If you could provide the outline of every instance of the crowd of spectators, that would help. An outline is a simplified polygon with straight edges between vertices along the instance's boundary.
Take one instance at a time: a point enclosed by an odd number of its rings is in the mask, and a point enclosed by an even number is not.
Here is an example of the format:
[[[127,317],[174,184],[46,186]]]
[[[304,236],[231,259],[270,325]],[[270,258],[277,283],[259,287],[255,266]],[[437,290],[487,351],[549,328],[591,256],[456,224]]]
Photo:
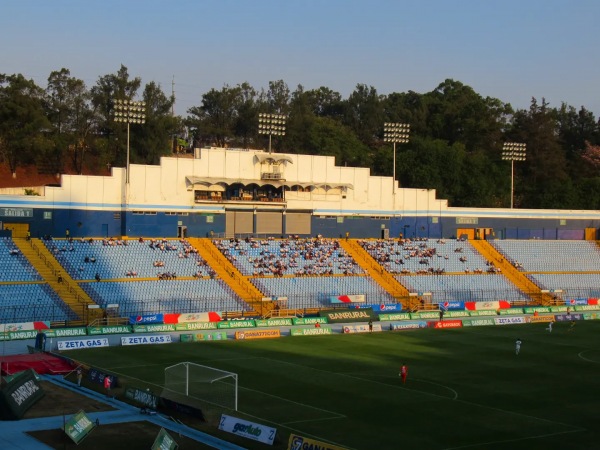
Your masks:
[[[276,240],[272,237],[260,240],[248,237],[244,239],[214,240],[213,242],[229,261],[246,275],[255,276],[327,276],[339,274],[347,275],[362,274],[363,271],[353,258],[344,251],[337,240],[331,239],[325,239],[320,236],[313,238],[301,238],[297,236],[291,236],[285,239]]]
[[[405,275],[411,274],[422,275],[443,275],[449,272],[463,272],[469,274],[473,273],[478,274],[484,272],[482,268],[469,266],[472,264],[483,264],[483,257],[475,258],[475,251],[469,248],[469,244],[463,239],[452,240],[440,239],[435,240],[426,238],[403,238],[399,239],[373,240],[359,240],[359,244],[381,265],[390,273]],[[491,266],[485,272],[490,273],[499,273],[499,268]],[[470,262],[470,258],[478,260],[474,263]],[[461,263],[457,266],[456,261]]]

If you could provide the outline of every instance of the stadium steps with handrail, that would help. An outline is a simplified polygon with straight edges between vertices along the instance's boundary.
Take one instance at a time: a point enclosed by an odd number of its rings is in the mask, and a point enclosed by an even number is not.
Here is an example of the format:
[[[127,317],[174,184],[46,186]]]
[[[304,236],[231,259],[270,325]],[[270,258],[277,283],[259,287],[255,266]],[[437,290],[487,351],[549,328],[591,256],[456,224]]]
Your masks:
[[[13,240],[23,255],[38,272],[43,279],[58,295],[67,306],[79,317],[82,324],[83,324],[102,316],[103,312],[99,309],[88,309],[88,305],[96,305],[77,283],[73,280],[40,240],[33,238],[29,240],[22,238],[14,238]],[[61,279],[59,282],[59,275]]]
[[[518,270],[499,252],[490,244],[484,240],[470,240],[469,241],[474,248],[485,258],[501,269],[503,275],[519,289],[543,305],[554,305],[556,302],[552,295],[542,292],[540,288],[522,273]]]
[[[223,281],[227,283],[232,290],[245,302],[253,308],[255,313],[262,315],[273,307],[270,302],[262,302],[263,294],[226,258],[212,242],[210,238],[188,238],[188,241],[198,252]]]
[[[340,245],[359,265],[371,278],[381,286],[392,296],[398,301],[402,300],[406,303],[405,307],[411,310],[419,306],[417,299],[409,297],[409,290],[400,283],[388,272],[354,239],[339,239]]]

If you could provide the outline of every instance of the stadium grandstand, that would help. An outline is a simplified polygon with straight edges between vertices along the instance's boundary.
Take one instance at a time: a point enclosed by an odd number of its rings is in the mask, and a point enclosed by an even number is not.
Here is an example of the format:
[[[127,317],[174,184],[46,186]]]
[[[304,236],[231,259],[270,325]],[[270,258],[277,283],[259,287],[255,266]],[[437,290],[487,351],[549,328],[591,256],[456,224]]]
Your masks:
[[[301,316],[355,301],[367,305],[400,305],[404,310],[436,309],[444,302],[505,301],[515,305],[563,304],[570,299],[596,297],[600,294],[600,250],[596,242],[600,219],[600,211],[453,208],[432,189],[403,189],[391,177],[371,176],[368,169],[336,166],[333,157],[273,153],[244,149],[200,148],[190,157],[162,157],[159,166],[131,164],[129,178],[123,168],[113,168],[110,176],[62,175],[59,186],[33,186],[39,196],[0,192],[0,321],[7,324],[40,320],[58,323],[100,323],[143,314],[216,313],[222,318],[288,315]]]

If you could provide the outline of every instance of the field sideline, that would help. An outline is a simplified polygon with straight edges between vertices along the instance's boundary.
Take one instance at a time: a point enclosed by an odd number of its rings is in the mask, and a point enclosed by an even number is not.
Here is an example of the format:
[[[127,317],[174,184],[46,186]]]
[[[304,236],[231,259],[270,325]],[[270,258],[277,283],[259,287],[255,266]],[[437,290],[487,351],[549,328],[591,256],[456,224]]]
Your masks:
[[[551,335],[545,329],[545,324],[466,328],[447,330],[430,329],[383,333],[281,338],[268,340],[183,343],[153,346],[122,347],[69,351],[67,355],[88,364],[161,386],[164,381],[164,368],[182,361],[188,361],[239,373],[239,411],[233,415],[277,428],[278,440],[273,447],[247,440],[229,439],[250,449],[264,448],[285,449],[291,432],[353,449],[546,449],[596,449],[600,438],[597,422],[600,379],[600,321],[577,322],[574,332],[568,331],[568,324],[557,323]],[[403,386],[397,374],[402,361],[409,366],[408,382]],[[521,353],[516,356],[514,342],[518,336],[523,342]]]

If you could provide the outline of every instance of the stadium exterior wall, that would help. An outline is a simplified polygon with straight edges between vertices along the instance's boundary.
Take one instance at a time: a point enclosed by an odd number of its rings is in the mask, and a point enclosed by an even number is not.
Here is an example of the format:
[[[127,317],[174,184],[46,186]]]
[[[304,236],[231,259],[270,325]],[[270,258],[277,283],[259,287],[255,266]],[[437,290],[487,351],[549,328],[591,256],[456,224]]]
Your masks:
[[[225,235],[228,229],[227,218],[233,212],[252,213],[252,230],[259,231],[262,212],[281,220],[281,235],[286,234],[288,211],[310,215],[310,228],[304,235],[339,237],[348,234],[353,238],[406,237],[453,238],[462,229],[486,228],[494,230],[493,238],[583,239],[585,228],[600,228],[600,211],[570,210],[535,210],[449,207],[447,200],[437,199],[435,189],[394,189],[392,177],[371,176],[368,169],[335,166],[334,157],[303,155],[270,155],[262,151],[209,148],[197,151],[194,158],[162,158],[159,166],[131,165],[131,184],[126,186],[124,168],[113,168],[110,177],[62,175],[60,187],[47,186],[41,196],[0,195],[0,222],[7,224],[28,224],[32,236],[63,236],[67,227],[73,237],[88,236],[177,237],[184,229],[187,236]],[[195,190],[222,191],[239,183],[254,189],[279,190],[283,198],[278,202],[238,201],[228,197],[218,201],[197,200]]]

